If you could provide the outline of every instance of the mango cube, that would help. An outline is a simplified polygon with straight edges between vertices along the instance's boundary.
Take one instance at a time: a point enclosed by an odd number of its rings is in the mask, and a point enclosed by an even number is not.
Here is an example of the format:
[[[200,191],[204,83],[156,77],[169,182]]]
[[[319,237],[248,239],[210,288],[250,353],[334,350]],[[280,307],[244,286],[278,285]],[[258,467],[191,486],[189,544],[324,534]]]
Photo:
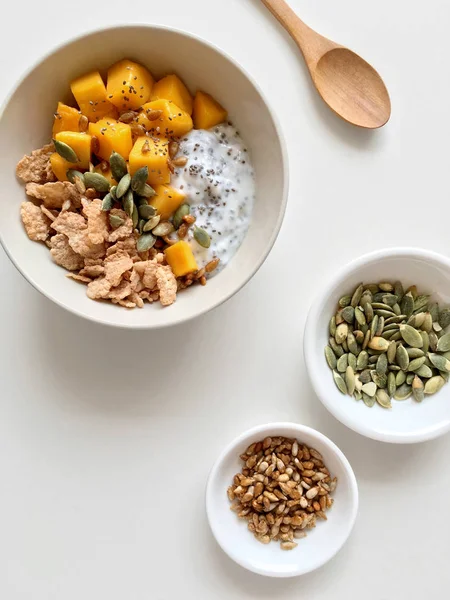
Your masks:
[[[52,138],[60,131],[71,131],[80,132],[79,123],[81,114],[80,111],[72,107],[66,105],[58,101],[57,109],[54,115],[54,122],[52,132]]]
[[[225,121],[228,115],[227,111],[210,95],[200,91],[198,91],[194,99],[193,116],[194,125],[196,129],[209,129]]]
[[[153,186],[160,184],[165,184],[170,183],[170,173],[168,163],[169,154],[168,149],[169,141],[165,138],[152,138],[146,136],[138,137],[129,155],[129,171],[132,176],[140,167],[148,166],[148,183]]]
[[[50,155],[50,162],[53,172],[59,181],[67,181],[68,179],[66,174],[69,169],[74,168],[74,165],[70,163],[63,158],[56,152]]]
[[[149,204],[154,207],[161,216],[161,220],[167,220],[178,208],[185,200],[185,195],[178,190],[170,186],[162,185],[155,185],[154,188],[156,195],[151,198]]]
[[[199,269],[190,246],[186,241],[180,241],[169,247],[164,251],[166,259],[173,272],[176,277],[180,277],[196,271]]]
[[[94,123],[89,123],[89,133],[97,138],[99,142],[99,149],[96,155],[105,160],[109,161],[112,152],[115,151],[120,154],[127,161],[133,145],[130,125],[122,123],[112,118],[106,118]]]
[[[181,79],[174,73],[163,78],[154,84],[151,96],[151,100],[163,99],[172,101],[172,102],[190,115],[192,115],[193,105],[193,99],[188,89]]]
[[[107,97],[107,91],[99,71],[93,71],[76,79],[71,82],[70,87],[82,113],[88,117],[89,121],[95,122],[106,116],[114,117],[118,116],[117,110]]]
[[[114,64],[108,71],[106,87],[108,98],[121,112],[128,110],[136,110],[149,100],[153,88],[154,80],[150,72],[143,66],[127,59],[124,59]]]
[[[193,127],[192,117],[170,100],[161,99],[150,102],[143,105],[142,110],[138,117],[138,123],[142,125],[147,131],[157,135],[182,137],[188,133]],[[163,114],[157,119],[152,121],[147,118],[147,114],[156,110],[161,110]]]
[[[56,133],[55,139],[58,141],[63,142],[72,148],[75,152],[79,160],[77,163],[71,164],[71,168],[75,168],[75,166],[82,169],[88,169],[91,158],[91,135],[86,133],[69,131]]]

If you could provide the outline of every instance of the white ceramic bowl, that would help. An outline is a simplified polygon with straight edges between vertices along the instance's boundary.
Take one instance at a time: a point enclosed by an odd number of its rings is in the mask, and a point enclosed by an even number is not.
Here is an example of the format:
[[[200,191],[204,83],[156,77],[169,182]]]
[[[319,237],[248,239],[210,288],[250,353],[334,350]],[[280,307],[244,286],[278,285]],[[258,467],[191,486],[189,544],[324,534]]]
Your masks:
[[[3,107],[0,123],[0,143],[2,192],[0,200],[0,239],[11,260],[30,283],[54,302],[80,316],[105,324],[134,328],[154,328],[175,324],[197,316],[217,306],[232,296],[254,275],[270,251],[281,225],[287,197],[287,160],[284,142],[275,118],[257,85],[234,60],[212,45],[190,34],[165,27],[147,25],[117,27],[89,33],[58,48],[35,65],[13,91]],[[58,100],[72,101],[68,84],[73,78],[93,68],[103,70],[122,57],[129,57],[146,65],[156,77],[172,72],[178,73],[193,91],[203,89],[215,96],[229,111],[230,118],[237,126],[250,151],[256,174],[257,195],[250,229],[239,251],[229,265],[204,288],[196,286],[180,294],[176,303],[166,310],[152,304],[141,310],[128,311],[108,303],[99,303],[88,299],[84,287],[66,278],[64,271],[53,263],[46,247],[30,241],[25,234],[19,216],[20,203],[25,199],[24,187],[15,177],[15,164],[25,154],[49,141],[53,113]]]
[[[392,248],[365,255],[344,267],[318,294],[309,311],[304,339],[304,356],[313,387],[325,407],[340,421],[358,433],[380,441],[398,443],[414,443],[438,437],[450,429],[450,385],[445,385],[437,395],[426,397],[422,403],[416,403],[413,398],[400,402],[393,400],[393,408],[387,411],[376,404],[372,409],[348,396],[343,396],[337,389],[324,356],[324,349],[328,342],[328,324],[335,312],[339,298],[355,289],[359,282],[371,283],[386,280],[391,281],[400,280],[405,287],[416,284],[420,293],[432,293],[434,299],[442,306],[450,304],[450,260],[432,252],[414,248]]]
[[[244,433],[230,443],[218,458],[212,469],[208,480],[206,492],[206,507],[209,524],[218,543],[228,556],[243,567],[258,574],[274,577],[293,577],[313,571],[328,562],[341,548],[350,534],[356,518],[358,507],[358,489],[354,473],[347,459],[335,444],[318,431],[305,426],[292,423],[273,423],[256,427]],[[239,457],[251,443],[263,440],[266,436],[280,436],[295,438],[323,454],[324,462],[332,474],[338,478],[338,484],[333,496],[335,501],[331,509],[327,512],[328,520],[318,522],[316,528],[309,531],[306,538],[298,540],[298,547],[290,551],[281,551],[278,541],[263,546],[247,529],[248,522],[239,518],[230,508],[227,492],[235,474],[241,471],[242,463]]]

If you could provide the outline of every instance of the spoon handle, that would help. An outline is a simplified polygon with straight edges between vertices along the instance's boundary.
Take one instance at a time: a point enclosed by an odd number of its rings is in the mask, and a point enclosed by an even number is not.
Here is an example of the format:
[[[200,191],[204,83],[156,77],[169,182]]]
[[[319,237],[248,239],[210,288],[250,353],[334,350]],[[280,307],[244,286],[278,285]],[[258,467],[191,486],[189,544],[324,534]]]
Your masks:
[[[303,55],[309,69],[312,70],[316,65],[321,56],[331,49],[339,46],[319,34],[306,25],[296,14],[284,0],[262,0],[263,3],[292,37],[300,49]]]

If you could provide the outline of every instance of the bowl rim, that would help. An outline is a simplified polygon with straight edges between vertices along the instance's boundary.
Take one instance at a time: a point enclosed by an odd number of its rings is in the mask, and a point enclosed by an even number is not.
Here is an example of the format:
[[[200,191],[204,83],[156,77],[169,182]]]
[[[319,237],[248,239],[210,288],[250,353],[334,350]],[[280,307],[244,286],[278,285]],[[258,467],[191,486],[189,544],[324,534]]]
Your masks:
[[[282,167],[282,188],[280,209],[272,236],[268,239],[266,247],[256,264],[255,268],[246,276],[238,286],[229,291],[202,311],[190,316],[182,317],[168,323],[154,324],[116,323],[107,319],[86,314],[80,310],[56,299],[34,279],[27,277],[10,252],[4,241],[0,229],[0,243],[12,263],[23,277],[41,294],[62,308],[79,317],[92,322],[121,329],[138,330],[157,330],[187,322],[206,314],[224,303],[241,290],[257,273],[267,258],[272,249],[279,234],[284,218],[287,206],[289,187],[289,164],[286,140],[277,115],[255,78],[234,58],[217,45],[202,37],[189,31],[165,25],[146,23],[128,23],[126,24],[92,28],[57,45],[46,52],[26,69],[6,96],[0,107],[0,121],[4,116],[4,112],[18,89],[37,67],[70,44],[77,42],[92,35],[111,30],[119,30],[136,28],[166,31],[189,38],[215,51],[239,70],[255,89],[261,98],[272,120],[280,146]]]
[[[450,259],[436,252],[418,247],[390,247],[365,254],[351,261],[345,265],[330,279],[324,284],[316,295],[309,309],[306,322],[303,345],[304,360],[311,384],[317,396],[327,410],[339,421],[357,433],[368,438],[383,442],[401,444],[409,444],[422,442],[437,438],[446,433],[450,430],[450,422],[433,427],[417,433],[398,433],[380,432],[365,424],[356,423],[343,411],[339,410],[340,404],[334,401],[334,396],[322,394],[318,381],[321,372],[320,359],[315,352],[311,350],[314,346],[314,332],[322,305],[328,297],[331,289],[336,287],[356,270],[370,263],[391,258],[401,258],[420,259],[435,263],[446,270],[450,274]]]
[[[359,494],[357,480],[350,463],[347,458],[337,445],[329,438],[314,428],[302,424],[291,422],[274,422],[256,426],[243,432],[226,445],[215,461],[208,476],[205,493],[205,503],[208,522],[211,530],[216,541],[225,554],[242,567],[248,570],[260,575],[278,578],[295,577],[309,573],[319,568],[331,560],[342,548],[348,539],[353,529],[357,517],[359,504]],[[216,523],[211,514],[211,507],[213,500],[213,490],[215,481],[222,464],[229,454],[235,452],[237,447],[248,439],[258,435],[264,436],[269,432],[280,432],[276,434],[290,433],[294,429],[299,435],[308,434],[323,445],[338,458],[348,477],[350,496],[349,506],[351,515],[346,524],[347,529],[340,545],[338,545],[332,555],[323,559],[319,558],[311,568],[304,569],[301,565],[289,571],[280,572],[276,569],[262,569],[254,566],[246,556],[241,556],[234,549],[230,550],[221,543],[219,531],[220,527]]]

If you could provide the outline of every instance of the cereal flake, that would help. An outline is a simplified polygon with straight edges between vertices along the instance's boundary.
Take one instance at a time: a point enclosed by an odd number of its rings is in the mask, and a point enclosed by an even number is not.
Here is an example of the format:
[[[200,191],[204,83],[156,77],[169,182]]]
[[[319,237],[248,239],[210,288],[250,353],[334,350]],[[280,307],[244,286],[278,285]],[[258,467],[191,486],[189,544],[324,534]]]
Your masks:
[[[35,150],[30,155],[26,155],[18,162],[16,169],[16,175],[26,183],[30,183],[45,184],[45,183],[55,181],[56,178],[54,174],[49,160],[50,156],[54,151],[54,145],[51,143],[39,149]]]
[[[74,184],[67,181],[63,182],[57,181],[59,182],[53,182],[41,184],[32,182],[26,184],[26,194],[37,199],[42,201],[47,208],[52,209],[62,209],[64,203],[70,201],[71,205],[77,208],[81,206],[81,195]]]
[[[76,271],[83,267],[84,262],[82,257],[75,253],[69,244],[69,241],[66,235],[60,233],[50,238],[50,253],[55,263],[70,271]]]
[[[21,203],[21,216],[24,227],[29,238],[34,241],[44,241],[49,237],[50,227],[50,221],[42,212],[39,207],[29,201]]]

